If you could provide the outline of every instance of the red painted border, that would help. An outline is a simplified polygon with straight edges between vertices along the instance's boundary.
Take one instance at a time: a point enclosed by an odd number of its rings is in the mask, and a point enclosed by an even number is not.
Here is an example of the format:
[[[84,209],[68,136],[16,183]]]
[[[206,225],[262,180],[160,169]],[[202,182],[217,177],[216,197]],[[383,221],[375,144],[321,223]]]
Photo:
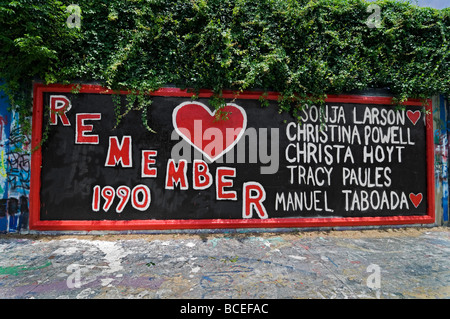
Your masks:
[[[44,221],[40,220],[40,178],[42,157],[40,147],[32,153],[31,166],[30,197],[30,218],[29,229],[34,230],[80,230],[84,231],[97,230],[153,230],[176,229],[261,228],[317,227],[388,225],[424,224],[435,223],[434,182],[434,149],[432,111],[432,101],[428,98],[426,108],[428,112],[426,116],[426,142],[427,172],[427,196],[428,200],[427,215],[413,216],[335,218],[272,218],[263,220],[259,219],[213,219],[191,220],[139,220],[119,221],[103,220],[99,221],[81,220]],[[43,92],[61,92],[70,93],[74,85],[46,85],[35,83],[33,91],[32,148],[37,147],[40,143],[42,135]],[[331,102],[367,104],[391,104],[393,98],[387,97],[379,97],[351,95],[329,95],[326,101]],[[156,96],[192,97],[193,93],[177,88],[162,88],[150,94]],[[223,98],[258,99],[263,92],[243,92],[223,91]],[[93,93],[112,94],[112,91],[97,85],[82,85],[79,93]],[[404,105],[422,106],[422,100],[412,99],[407,101]],[[200,90],[198,97],[211,97],[214,93],[209,90]],[[280,95],[275,92],[268,92],[266,98],[270,100],[277,100]],[[121,90],[122,94],[129,93]]]

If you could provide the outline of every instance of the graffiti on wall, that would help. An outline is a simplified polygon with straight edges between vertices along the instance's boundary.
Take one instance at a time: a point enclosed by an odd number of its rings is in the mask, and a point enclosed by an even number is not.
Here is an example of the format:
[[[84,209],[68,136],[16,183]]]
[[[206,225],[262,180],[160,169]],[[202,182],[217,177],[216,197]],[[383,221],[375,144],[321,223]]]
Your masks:
[[[19,114],[9,110],[9,103],[3,98],[0,102],[0,232],[16,232],[28,228],[29,204],[30,178],[31,141],[29,136],[23,133],[19,124]]]
[[[448,161],[449,147],[447,126],[446,119],[446,103],[442,95],[439,101],[439,107],[435,109],[435,120],[437,123],[437,127],[434,131],[434,146],[435,168],[435,178],[436,188],[438,189],[442,188],[442,198],[443,220],[444,222],[448,221],[448,194],[449,196],[448,187]]]
[[[442,130],[437,129],[435,132],[435,175],[437,183],[442,183],[447,180],[448,176],[448,139],[447,134],[442,134]]]

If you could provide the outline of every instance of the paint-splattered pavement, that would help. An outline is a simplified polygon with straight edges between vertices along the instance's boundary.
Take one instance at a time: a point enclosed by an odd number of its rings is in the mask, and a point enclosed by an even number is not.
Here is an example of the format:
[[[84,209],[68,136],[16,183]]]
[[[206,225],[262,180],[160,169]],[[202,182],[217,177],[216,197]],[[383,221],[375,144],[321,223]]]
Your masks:
[[[189,234],[74,235],[55,236],[45,235],[0,235],[0,298],[58,298],[81,299],[110,298],[193,298],[247,298],[256,299],[275,298],[279,299],[296,298],[379,298],[383,299],[414,298],[450,298],[450,229],[445,227],[432,228],[413,228],[393,230],[337,231],[325,232],[255,233]]]

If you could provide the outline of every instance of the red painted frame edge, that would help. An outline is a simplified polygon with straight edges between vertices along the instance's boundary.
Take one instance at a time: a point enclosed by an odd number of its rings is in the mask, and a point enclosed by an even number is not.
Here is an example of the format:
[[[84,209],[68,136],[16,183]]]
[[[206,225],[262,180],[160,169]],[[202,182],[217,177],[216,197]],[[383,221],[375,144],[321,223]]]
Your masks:
[[[109,230],[158,230],[181,229],[213,229],[236,228],[288,228],[317,227],[360,226],[423,224],[435,223],[434,157],[433,127],[432,112],[432,101],[428,98],[426,108],[426,144],[427,172],[427,195],[428,200],[427,215],[400,216],[386,217],[354,217],[332,218],[273,218],[264,220],[258,219],[212,219],[190,220],[136,220],[122,221],[100,220],[93,221],[81,220],[44,221],[40,220],[40,178],[42,158],[41,149],[37,148],[31,155],[30,204],[30,214],[29,229],[34,230],[70,230],[74,231]],[[60,92],[70,93],[74,85],[60,85],[56,84],[46,85],[39,83],[35,83],[33,89],[32,145],[32,150],[39,146],[42,138],[43,92]],[[356,95],[329,95],[326,102],[382,104],[391,104],[393,98],[387,97],[361,96]],[[193,93],[177,88],[162,88],[149,94],[156,96],[191,97]],[[243,92],[223,91],[223,98],[258,99],[262,93],[253,91]],[[92,93],[111,94],[114,92],[97,85],[86,85],[81,85],[80,93]],[[422,106],[422,100],[412,99],[407,101],[404,105]],[[198,97],[210,97],[214,93],[210,90],[200,90]],[[277,100],[280,95],[275,92],[269,92],[266,98],[270,100]],[[127,94],[127,91],[121,91],[122,94]]]

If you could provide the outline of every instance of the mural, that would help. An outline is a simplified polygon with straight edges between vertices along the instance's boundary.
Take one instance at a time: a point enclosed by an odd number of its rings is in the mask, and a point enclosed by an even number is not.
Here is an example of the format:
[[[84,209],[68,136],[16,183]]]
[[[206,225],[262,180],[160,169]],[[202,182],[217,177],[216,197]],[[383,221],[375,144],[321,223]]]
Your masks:
[[[30,172],[31,146],[30,137],[22,133],[19,123],[19,114],[11,111],[8,99],[3,96],[0,91],[0,232],[16,232],[28,228],[29,210]]]
[[[131,110],[117,127],[113,99],[103,88],[85,84],[75,96],[70,87],[38,85],[35,97],[33,143],[39,143],[43,123],[50,123],[46,140],[33,155],[33,188],[30,194],[30,230],[95,230],[270,227],[311,227],[315,226],[434,223],[433,168],[426,159],[433,159],[433,132],[429,115],[425,115],[421,101],[411,99],[404,110],[393,108],[389,97],[359,96],[337,96],[327,99],[322,111],[317,105],[311,105],[300,111],[301,125],[288,113],[278,114],[276,92],[269,95],[268,107],[262,111],[256,94],[245,92],[236,97],[231,93],[224,94],[226,104],[221,111],[228,115],[226,120],[218,119],[206,95],[199,96],[194,102],[187,91],[171,89],[153,92],[152,107],[148,111],[148,125],[158,133],[148,132],[140,123],[143,114]],[[321,123],[321,111],[326,124]],[[43,105],[50,105],[44,112]]]

